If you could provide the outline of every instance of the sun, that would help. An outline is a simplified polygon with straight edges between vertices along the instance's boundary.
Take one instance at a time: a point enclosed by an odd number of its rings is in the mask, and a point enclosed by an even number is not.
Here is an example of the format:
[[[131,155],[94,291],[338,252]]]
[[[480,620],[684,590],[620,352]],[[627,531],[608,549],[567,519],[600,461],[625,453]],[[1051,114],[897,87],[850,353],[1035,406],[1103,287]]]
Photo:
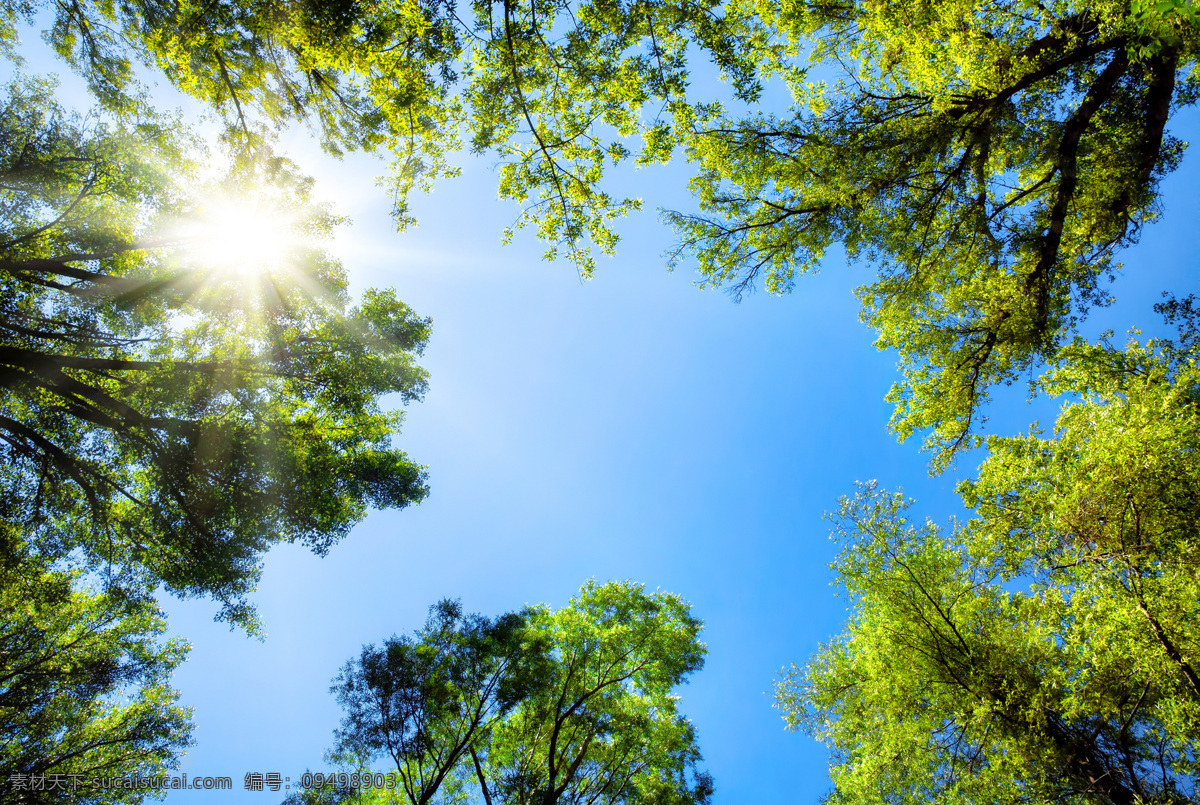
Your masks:
[[[206,268],[231,277],[250,277],[274,272],[289,265],[295,249],[302,241],[293,218],[260,202],[219,196],[213,196],[202,203],[187,227],[185,235],[191,257]]]

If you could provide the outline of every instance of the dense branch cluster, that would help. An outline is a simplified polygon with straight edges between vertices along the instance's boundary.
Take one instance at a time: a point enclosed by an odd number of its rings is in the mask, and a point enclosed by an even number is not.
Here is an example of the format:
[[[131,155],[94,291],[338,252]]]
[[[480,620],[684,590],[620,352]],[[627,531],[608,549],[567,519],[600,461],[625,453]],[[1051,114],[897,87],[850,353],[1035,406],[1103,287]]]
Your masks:
[[[1049,391],[1078,399],[1064,408],[1052,439],[1039,434],[988,440],[990,456],[960,492],[976,516],[947,533],[933,525],[914,526],[903,515],[908,502],[868,487],[842,505],[835,531],[846,547],[835,568],[854,606],[848,630],[780,684],[779,700],[789,722],[827,741],[838,752],[833,774],[839,802],[873,802],[876,787],[924,802],[997,802],[1017,797],[1070,802],[1194,802],[1200,770],[1195,741],[1200,729],[1198,538],[1200,417],[1196,349],[1186,336],[1181,342],[1131,343],[1126,350],[1076,341],[1044,383]],[[1185,317],[1184,336],[1196,329],[1190,303],[1168,306]],[[881,717],[888,726],[869,726]]]
[[[864,319],[878,331],[878,346],[898,350],[906,378],[893,389],[894,427],[902,437],[927,429],[941,467],[975,434],[990,386],[1011,381],[1033,365],[1052,356],[1079,317],[1109,299],[1101,281],[1118,267],[1113,256],[1156,214],[1157,182],[1179,162],[1184,145],[1165,130],[1170,112],[1195,101],[1196,27],[1171,14],[1152,23],[1123,9],[1093,4],[1048,7],[1025,3],[947,2],[916,5],[801,5],[781,11],[776,22],[793,45],[774,69],[783,71],[798,103],[787,115],[755,114],[740,120],[707,120],[689,147],[701,170],[696,181],[702,213],[670,216],[683,235],[676,261],[697,255],[706,283],[730,286],[738,296],[759,281],[775,292],[790,290],[796,274],[813,271],[833,243],[880,266],[879,280],[860,288]],[[839,68],[837,84],[812,83],[809,72],[821,65]]]
[[[189,233],[208,203],[194,173],[196,148],[172,121],[153,117],[80,117],[58,106],[52,81],[16,78],[0,96],[0,451],[0,730],[7,736],[0,757],[7,792],[14,779],[84,779],[158,775],[174,764],[191,731],[188,711],[177,706],[167,678],[186,653],[182,642],[157,639],[165,627],[153,596],[160,586],[180,596],[210,596],[222,604],[219,616],[252,632],[259,628],[248,596],[257,581],[263,553],[279,541],[300,541],[322,554],[372,507],[403,507],[426,496],[424,470],[391,444],[401,418],[379,406],[384,394],[419,400],[427,377],[414,361],[428,338],[430,325],[388,291],[368,291],[356,307],[349,303],[343,269],[319,245],[336,219],[310,198],[311,184],[288,162],[263,151],[245,154],[219,188],[225,196],[263,194],[288,215],[297,242],[259,274],[204,261],[205,240]],[[114,792],[88,789],[78,801],[141,801],[146,789]],[[42,785],[12,794],[20,802],[49,802],[59,790]]]
[[[165,126],[85,126],[56,107],[48,84],[17,83],[0,113],[0,165],[6,213],[0,260],[4,293],[0,308],[0,440],[6,519],[26,529],[36,550],[47,556],[81,548],[94,562],[145,573],[182,594],[211,593],[225,602],[228,617],[249,622],[244,596],[255,580],[259,552],[278,540],[301,540],[322,552],[364,514],[365,504],[401,506],[424,497],[423,472],[388,443],[396,418],[379,410],[376,400],[387,392],[418,399],[425,387],[425,374],[411,362],[428,336],[428,320],[418,318],[389,292],[369,292],[361,306],[348,310],[343,271],[315,245],[302,245],[284,258],[277,276],[263,276],[269,295],[190,258],[187,246],[163,221],[195,215],[195,201],[178,196],[181,165]],[[249,192],[253,178],[273,183],[280,200],[298,210],[296,228],[318,236],[332,224],[327,212],[307,202],[307,185],[283,162],[276,159],[229,181]],[[142,232],[148,215],[160,231]]]
[[[567,606],[555,612],[542,605],[493,619],[463,614],[457,602],[445,601],[432,607],[429,622],[412,637],[393,637],[379,646],[366,646],[359,658],[346,664],[332,688],[346,712],[331,758],[368,775],[380,755],[389,760],[391,786],[358,791],[334,783],[291,795],[289,802],[374,801],[424,805],[444,797],[492,805],[622,805],[647,802],[706,805],[712,790],[711,778],[698,768],[700,757],[693,726],[678,713],[672,690],[703,664],[704,649],[697,639],[700,625],[677,595],[645,593],[638,584],[589,582]]]

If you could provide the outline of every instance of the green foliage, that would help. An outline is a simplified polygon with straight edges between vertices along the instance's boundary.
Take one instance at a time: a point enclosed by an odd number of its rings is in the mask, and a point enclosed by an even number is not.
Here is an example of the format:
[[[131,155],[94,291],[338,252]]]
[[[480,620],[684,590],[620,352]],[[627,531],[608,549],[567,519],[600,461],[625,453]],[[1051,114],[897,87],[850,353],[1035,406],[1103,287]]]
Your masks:
[[[385,754],[394,764],[402,789],[411,802],[427,802],[445,785],[454,782],[453,774],[479,741],[525,692],[531,675],[539,672],[536,647],[526,645],[524,614],[507,614],[493,621],[478,615],[464,615],[456,602],[444,601],[432,607],[429,621],[413,638],[393,636],[380,647],[366,646],[358,659],[347,664],[332,687],[347,714],[338,733],[337,754],[353,758],[371,758]],[[532,647],[535,656],[525,658]]]
[[[567,606],[555,612],[542,605],[490,620],[477,615],[464,616],[456,603],[445,601],[432,608],[429,622],[411,638],[392,638],[379,647],[370,646],[336,678],[334,689],[347,712],[331,760],[345,762],[361,774],[382,754],[393,764],[393,787],[353,792],[331,786],[293,794],[292,802],[396,802],[423,805],[439,797],[447,801],[549,805],[572,802],[619,803],[655,802],[688,805],[708,802],[712,780],[696,768],[701,759],[691,724],[678,713],[673,689],[703,664],[704,646],[697,641],[700,625],[680,598],[664,593],[646,594],[638,584],[589,582]]]
[[[548,243],[547,260],[564,252],[586,278],[595,270],[588,243],[611,255],[618,240],[610,222],[642,205],[636,197],[613,198],[601,188],[606,167],[631,157],[627,142],[641,134],[642,146],[634,161],[641,165],[667,160],[678,141],[679,122],[690,118],[694,104],[687,95],[690,71],[686,57],[689,45],[710,56],[732,83],[737,96],[750,100],[760,93],[750,53],[758,36],[752,18],[743,9],[706,0],[699,2],[586,2],[508,3],[475,3],[475,30],[482,38],[472,51],[465,96],[470,102],[471,147],[479,154],[492,148],[500,157],[500,195],[526,204],[514,228],[535,225],[539,238]]]
[[[514,229],[531,225],[548,245],[547,257],[567,256],[586,277],[594,271],[592,248],[611,254],[617,241],[613,220],[641,206],[639,198],[607,190],[606,170],[631,158],[637,166],[667,160],[680,146],[698,168],[691,184],[700,210],[666,214],[681,236],[670,263],[698,260],[703,285],[786,292],[837,243],[881,268],[878,280],[860,289],[865,318],[879,333],[878,345],[899,351],[905,377],[892,391],[893,427],[902,438],[926,430],[939,469],[974,438],[991,386],[1011,382],[1061,347],[1082,314],[1109,300],[1103,281],[1120,267],[1115,257],[1157,213],[1157,184],[1180,160],[1184,145],[1166,131],[1169,116],[1197,98],[1196,52],[1200,36],[1195,6],[1181,0],[1041,4],[1027,0],[939,0],[922,3],[564,0],[475,0],[468,9],[452,1],[139,3],[57,5],[48,38],[112,110],[139,108],[129,59],[158,66],[177,87],[215,106],[246,142],[259,142],[270,127],[308,119],[335,154],[345,148],[384,149],[395,155],[389,179],[398,223],[409,223],[408,192],[452,171],[447,158],[465,136],[472,150],[498,158],[501,196],[523,204]],[[689,90],[695,68],[689,53],[709,58],[731,85],[726,100],[738,107],[758,102],[764,79],[782,80],[795,98],[790,110],[737,115]],[[12,41],[16,20],[33,18],[43,4],[25,0],[2,6],[0,40]]]
[[[1178,165],[1185,146],[1166,130],[1171,114],[1197,100],[1198,9],[1183,0],[838,2],[475,0],[468,10],[449,0],[55,3],[47,40],[86,80],[115,122],[86,124],[57,110],[45,85],[15,84],[0,117],[0,283],[0,441],[4,520],[28,538],[37,567],[73,554],[117,574],[111,590],[161,582],[177,593],[217,596],[228,619],[254,626],[247,602],[262,551],[278,540],[301,540],[321,553],[372,505],[400,507],[425,495],[423,473],[389,442],[400,420],[377,406],[384,393],[419,399],[426,377],[415,365],[429,326],[389,293],[371,292],[351,308],[340,267],[304,238],[255,282],[203,262],[179,233],[206,212],[194,176],[178,181],[192,147],[151,114],[132,76],[138,59],[221,112],[242,158],[222,187],[229,196],[263,185],[295,234],[319,239],[335,222],[289,163],[265,152],[272,128],[306,119],[331,150],[389,150],[397,223],[409,224],[408,192],[446,174],[459,141],[499,159],[501,195],[525,205],[512,230],[526,225],[590,276],[593,248],[613,252],[615,220],[641,204],[604,188],[610,166],[667,161],[680,147],[695,164],[699,213],[668,213],[681,238],[670,262],[698,259],[704,285],[785,293],[836,244],[881,270],[858,294],[881,347],[898,350],[904,377],[890,393],[900,437],[927,430],[936,469],[973,443],[990,389],[1050,361],[1043,389],[1070,398],[1053,434],[989,440],[990,459],[961,491],[976,516],[949,529],[907,523],[904,499],[867,488],[840,510],[838,575],[854,608],[847,630],[778,688],[786,716],[835,748],[833,802],[1178,802],[1195,800],[1200,710],[1197,562],[1197,319],[1192,299],[1162,306],[1185,325],[1180,340],[1116,349],[1068,340],[1082,315],[1110,300],[1103,283],[1120,267],[1115,256],[1158,214],[1158,181]],[[301,802],[705,803],[712,788],[671,690],[702,664],[699,625],[679,598],[621,584],[589,585],[562,611],[537,606],[490,621],[443,601],[420,632],[365,649],[334,684],[346,714],[332,759],[361,772],[385,756],[400,787],[359,793],[329,788],[293,794]],[[757,103],[765,77],[784,81],[795,100],[788,111],[737,113],[689,94],[689,51],[713,59],[739,104]],[[17,26],[53,5],[22,0],[0,4],[0,43],[12,57]]]
[[[311,200],[311,183],[288,162],[264,152],[245,153],[226,180],[206,189],[184,159],[194,148],[175,135],[173,121],[81,119],[63,112],[53,101],[53,84],[31,81],[12,84],[0,109],[0,450],[3,519],[26,535],[38,556],[54,559],[78,551],[94,566],[164,584],[178,595],[212,595],[224,604],[221,616],[253,630],[255,616],[244,598],[257,579],[261,552],[279,541],[300,541],[321,554],[365,514],[366,506],[401,507],[425,497],[424,472],[390,443],[401,416],[379,408],[381,395],[396,393],[405,401],[421,398],[427,375],[412,362],[427,340],[430,325],[387,291],[369,291],[359,306],[350,306],[343,268],[319,247],[338,219]],[[230,198],[253,203],[286,221],[287,237],[260,267],[235,254],[228,265],[206,259],[216,233],[198,239],[194,229]]]
[[[27,557],[13,563],[11,535],[8,531],[0,577],[0,779],[4,780],[6,802],[35,804],[65,801],[68,793],[54,785],[33,786],[30,777],[78,775],[74,803],[137,803],[148,791],[91,786],[94,780],[125,776],[157,777],[176,764],[180,752],[190,743],[190,711],[177,705],[177,694],[168,685],[168,675],[184,658],[188,647],[176,639],[160,641],[165,624],[152,598],[144,592],[111,586],[96,593],[80,573],[53,569],[46,563]]]
[[[1155,680],[1159,695],[1176,700],[1174,729],[1184,735],[1200,735],[1200,677],[1195,664],[1200,653],[1200,583],[1194,570],[1200,560],[1200,542],[1193,526],[1200,508],[1200,471],[1195,454],[1200,445],[1200,375],[1194,347],[1132,342],[1123,350],[1077,342],[1065,351],[1064,361],[1044,382],[1051,392],[1080,398],[1062,409],[1052,440],[1036,436],[989,440],[990,457],[981,467],[978,480],[962,486],[965,501],[980,513],[972,527],[978,553],[1004,563],[1006,574],[1026,576],[1068,591],[1092,612],[1089,624],[1094,639],[1106,643],[1112,660]]]
[[[701,624],[679,597],[661,593],[646,595],[639,585],[589,582],[568,605],[555,613],[542,606],[529,614],[531,639],[551,648],[549,673],[495,730],[484,760],[480,784],[486,779],[494,803],[546,803],[594,802],[606,804],[650,802],[687,804],[707,802],[711,789],[711,778],[694,768],[701,759],[692,725],[678,714],[672,689],[703,664],[704,648],[697,640]]]
[[[400,226],[411,222],[406,198],[411,189],[455,172],[446,160],[466,129],[472,150],[497,154],[501,164],[500,195],[528,205],[515,226],[535,225],[553,257],[561,249],[588,275],[593,266],[588,243],[610,253],[617,239],[610,222],[640,205],[636,198],[614,198],[599,188],[607,167],[632,156],[624,141],[644,131],[648,135],[638,162],[664,160],[674,144],[670,122],[687,109],[688,47],[698,46],[734,81],[739,98],[753,99],[757,92],[751,53],[759,37],[746,10],[714,0],[614,0],[527,2],[478,0],[463,8],[452,0],[391,0],[373,3],[293,1],[279,2],[104,3],[86,1],[54,6],[55,21],[46,35],[61,55],[87,79],[95,95],[113,109],[129,110],[139,103],[131,78],[131,58],[159,67],[176,86],[219,109],[229,124],[254,140],[266,129],[300,119],[311,123],[334,154],[348,148],[386,149],[395,157],[388,180]],[[0,36],[12,40],[15,19],[31,19],[46,3],[5,2]]]
[[[1196,749],[1200,728],[1200,577],[1200,546],[1194,526],[1200,509],[1200,368],[1196,363],[1194,310],[1189,299],[1163,308],[1185,322],[1180,342],[1132,343],[1124,350],[1075,341],[1043,383],[1049,392],[1075,400],[1064,407],[1052,437],[991,438],[978,478],[959,488],[976,516],[949,531],[906,521],[904,498],[867,488],[839,510],[836,534],[845,547],[834,568],[853,608],[847,630],[779,684],[779,702],[791,727],[802,727],[834,747],[834,802],[993,802],[1014,800],[1129,803],[1195,801],[1200,762]]]
[[[1132,10],[1124,3],[1053,3],[941,0],[923,3],[761,3],[756,9],[782,44],[762,65],[789,85],[796,100],[788,114],[698,120],[688,150],[701,169],[693,182],[702,214],[669,216],[683,236],[675,260],[696,254],[707,285],[726,285],[739,294],[760,282],[771,292],[789,292],[796,275],[815,270],[831,244],[842,242],[851,256],[878,264],[879,279],[859,289],[866,321],[876,328],[879,347],[898,350],[905,377],[889,395],[896,406],[892,426],[903,438],[925,428],[939,468],[971,438],[991,385],[1010,382],[1038,361],[1052,357],[1081,314],[1109,300],[1101,282],[1118,267],[1113,254],[1157,214],[1157,181],[1178,164],[1184,145],[1165,130],[1171,112],[1197,99],[1196,55],[1200,37],[1193,8],[1175,2]]]

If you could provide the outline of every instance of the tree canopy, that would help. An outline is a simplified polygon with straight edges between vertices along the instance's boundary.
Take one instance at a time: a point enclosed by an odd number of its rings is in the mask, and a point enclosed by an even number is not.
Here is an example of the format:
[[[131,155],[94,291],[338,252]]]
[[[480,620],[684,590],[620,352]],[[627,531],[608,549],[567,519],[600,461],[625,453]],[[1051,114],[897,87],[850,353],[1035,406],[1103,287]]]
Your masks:
[[[107,121],[68,114],[53,101],[53,84],[34,80],[13,82],[0,106],[0,284],[0,477],[3,517],[26,536],[31,550],[49,559],[81,550],[93,567],[163,583],[178,595],[212,595],[223,603],[222,616],[253,629],[253,613],[245,598],[257,578],[261,552],[278,541],[300,541],[321,554],[364,515],[367,505],[402,507],[425,496],[424,471],[390,443],[401,416],[383,411],[378,400],[387,393],[418,400],[426,386],[426,373],[413,363],[428,338],[429,324],[388,291],[368,291],[359,305],[350,305],[343,268],[320,247],[336,218],[310,198],[310,183],[287,160],[261,153],[241,159],[227,178],[208,189],[188,168],[189,149],[166,120]],[[213,239],[230,233],[197,234],[194,228],[231,199],[254,202],[287,224],[276,254],[258,266],[235,254],[236,267],[206,259]]]
[[[347,663],[331,688],[346,712],[335,749],[337,755],[370,760],[382,754],[394,767],[406,800],[417,804],[433,800],[444,787],[453,787],[461,775],[454,774],[468,759],[478,762],[477,745],[526,692],[532,674],[539,673],[541,662],[529,653],[541,647],[524,645],[526,620],[522,614],[510,613],[493,620],[477,615],[464,614],[457,602],[446,600],[432,607],[428,622],[412,637],[392,637],[379,646],[365,646],[360,657]]]
[[[593,268],[588,243],[610,253],[617,239],[610,221],[640,205],[636,197],[613,198],[599,186],[607,166],[631,156],[625,140],[646,130],[640,160],[661,161],[670,151],[673,116],[689,107],[687,50],[693,46],[708,54],[735,83],[739,97],[755,98],[752,15],[711,0],[676,2],[508,2],[436,0],[371,3],[256,2],[96,3],[86,1],[53,6],[54,22],[45,34],[58,52],[87,79],[95,95],[117,111],[140,104],[133,76],[138,61],[161,70],[177,87],[216,107],[233,128],[256,139],[268,128],[299,120],[310,122],[328,149],[383,149],[395,156],[388,182],[395,194],[397,223],[411,223],[406,199],[410,189],[456,171],[446,159],[467,138],[472,151],[495,153],[501,161],[500,195],[528,205],[517,225],[533,224],[555,256],[560,248],[588,274]],[[8,42],[14,41],[19,20],[33,20],[46,4],[9,2],[2,5]]]
[[[700,624],[679,597],[664,593],[646,593],[639,584],[590,582],[561,610],[540,606],[490,619],[463,614],[457,602],[445,601],[432,607],[429,622],[412,637],[392,638],[379,647],[368,646],[342,670],[333,688],[346,712],[331,759],[357,763],[355,774],[371,775],[372,763],[383,755],[391,767],[392,788],[322,785],[291,795],[292,802],[395,801],[423,805],[439,796],[491,805],[594,803],[605,805],[651,802],[691,805],[707,803],[713,784],[698,767],[700,755],[693,726],[679,714],[673,690],[702,665],[705,649],[698,639]]]
[[[1022,0],[942,0],[926,3],[619,2],[428,2],[402,3],[75,3],[57,6],[48,39],[114,110],[138,106],[131,65],[139,60],[161,69],[175,85],[220,109],[229,124],[256,139],[268,126],[308,119],[331,149],[383,149],[395,154],[391,177],[398,223],[408,222],[407,191],[453,171],[447,158],[462,143],[499,159],[501,195],[524,204],[517,226],[533,225],[552,258],[562,253],[590,275],[592,246],[610,254],[617,242],[613,219],[640,207],[639,198],[607,190],[606,168],[632,157],[638,165],[667,160],[679,148],[694,164],[698,210],[666,213],[680,235],[671,264],[697,263],[704,285],[786,292],[836,244],[880,267],[879,279],[859,289],[866,319],[901,357],[905,379],[892,390],[895,430],[903,437],[926,430],[940,467],[976,432],[989,389],[1052,357],[1087,310],[1109,300],[1104,279],[1119,267],[1116,256],[1157,213],[1157,182],[1177,165],[1184,147],[1167,129],[1171,114],[1196,100],[1197,13],[1185,0],[1044,4]],[[789,108],[759,109],[764,84],[781,81],[795,100]],[[7,42],[41,5],[5,3]],[[709,59],[732,86],[720,89],[695,77],[701,61]]]
[[[32,805],[70,800],[81,803],[139,803],[148,791],[98,784],[110,778],[159,776],[173,766],[190,740],[190,710],[177,705],[178,694],[169,686],[169,675],[186,657],[187,647],[180,639],[160,640],[166,623],[148,591],[112,586],[99,591],[87,587],[80,572],[53,567],[49,562],[26,559],[23,563],[0,562],[0,777],[5,785],[4,801]]]
[[[1195,9],[1184,4],[1056,3],[947,0],[929,3],[771,3],[760,9],[785,44],[764,67],[783,77],[797,101],[789,113],[714,119],[689,146],[701,169],[696,180],[702,215],[672,215],[708,283],[730,285],[739,293],[757,281],[774,291],[790,291],[795,275],[816,269],[829,246],[841,242],[850,254],[878,264],[880,278],[859,290],[865,320],[879,332],[878,346],[898,350],[905,379],[892,390],[893,426],[902,437],[928,427],[939,466],[973,434],[990,385],[1010,382],[1039,360],[1051,359],[1082,314],[1110,299],[1103,280],[1119,267],[1114,254],[1157,214],[1158,181],[1178,164],[1184,145],[1166,129],[1170,114],[1197,98],[1196,56],[1200,38]]]
[[[832,802],[993,802],[1013,800],[1122,803],[1195,801],[1200,773],[1200,678],[1197,674],[1200,546],[1194,529],[1200,498],[1194,464],[1200,433],[1200,388],[1190,301],[1166,308],[1191,320],[1179,342],[1132,343],[1124,350],[1077,341],[1044,383],[1050,391],[1078,398],[1064,407],[1052,438],[1039,434],[989,440],[989,457],[961,492],[976,516],[948,530],[907,521],[904,498],[867,487],[840,509],[835,532],[845,547],[834,568],[852,606],[848,628],[779,685],[779,702],[790,725],[807,729],[834,749]]]
[[[179,596],[205,595],[222,602],[219,616],[252,632],[259,628],[247,595],[255,588],[263,552],[279,541],[300,541],[322,554],[372,507],[403,507],[426,496],[425,471],[391,443],[403,417],[380,404],[387,394],[407,403],[422,397],[427,375],[417,364],[431,325],[387,291],[369,290],[353,305],[342,266],[323,249],[337,217],[312,198],[312,182],[262,142],[238,144],[225,175],[210,179],[203,172],[216,164],[178,121],[142,107],[81,115],[59,106],[53,80],[16,77],[0,91],[0,769],[8,802],[139,802],[156,790],[108,782],[161,777],[190,743],[191,712],[179,706],[168,679],[188,651],[181,639],[161,640],[166,624],[153,598],[160,586]]]
[[[113,610],[119,591],[153,587],[218,598],[225,618],[254,628],[248,600],[264,549],[286,539],[324,551],[372,506],[403,506],[426,495],[423,471],[390,443],[400,419],[379,407],[382,394],[419,399],[426,377],[414,364],[430,325],[387,291],[350,303],[342,270],[316,243],[335,222],[294,166],[269,152],[271,129],[307,120],[330,150],[388,150],[397,224],[411,223],[407,193],[453,171],[449,155],[462,144],[500,160],[500,194],[524,205],[518,221],[591,275],[591,249],[614,250],[614,219],[641,206],[630,193],[609,194],[610,166],[690,159],[698,208],[665,214],[680,236],[670,264],[697,262],[704,286],[786,293],[838,243],[880,273],[859,291],[864,318],[902,359],[892,427],[903,437],[925,430],[939,469],[976,438],[990,389],[1048,363],[1040,388],[1069,398],[1054,433],[988,440],[989,458],[961,491],[975,517],[946,529],[907,522],[904,499],[868,489],[842,505],[837,533],[846,547],[834,568],[854,607],[847,630],[779,686],[784,714],[834,747],[834,802],[1194,801],[1200,697],[1196,564],[1197,333],[1194,299],[1163,306],[1183,327],[1179,341],[1113,347],[1070,338],[1083,315],[1110,300],[1106,280],[1120,267],[1118,256],[1159,213],[1159,185],[1185,152],[1169,120],[1199,97],[1200,17],[1191,3],[954,0],[902,3],[684,0],[309,2],[0,2],[0,43],[13,56],[19,22],[51,18],[45,38],[87,81],[105,114],[85,120],[59,109],[46,82],[14,82],[0,111],[0,479],[7,552],[64,604],[64,618],[44,626],[16,617],[14,630],[66,633]],[[679,598],[612,583],[588,586],[563,610],[535,607],[489,620],[443,601],[422,631],[363,650],[334,684],[346,714],[332,757],[359,769],[390,763],[398,789],[357,793],[320,786],[294,799],[470,799],[494,803],[705,803],[712,787],[671,691],[703,662],[698,623]],[[223,114],[240,159],[210,188],[189,162],[196,148],[151,110],[134,77],[138,60]],[[292,237],[268,261],[234,271],[206,257],[193,234],[223,194],[275,209]],[[114,688],[87,668],[123,668],[120,651],[77,661],[82,716],[50,692],[12,688],[45,706],[20,727],[41,742],[89,740]],[[129,734],[165,764],[187,733],[160,677],[129,673],[158,729]],[[105,632],[161,670],[178,658],[149,639],[158,623],[141,597]],[[710,59],[733,87],[714,100],[695,78],[697,59]],[[100,599],[60,567],[70,556],[108,584]],[[790,90],[791,104],[757,108],[771,80]]]

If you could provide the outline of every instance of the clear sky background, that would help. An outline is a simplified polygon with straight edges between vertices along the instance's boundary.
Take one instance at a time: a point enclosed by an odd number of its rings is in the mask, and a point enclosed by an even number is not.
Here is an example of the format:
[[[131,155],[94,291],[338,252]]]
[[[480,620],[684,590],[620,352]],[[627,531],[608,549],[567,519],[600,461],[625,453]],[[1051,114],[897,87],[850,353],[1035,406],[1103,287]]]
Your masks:
[[[685,164],[623,173],[648,211],[624,223],[618,257],[599,260],[596,279],[582,284],[569,264],[542,262],[543,247],[528,234],[501,248],[499,235],[518,210],[497,200],[491,161],[462,156],[463,176],[414,201],[419,227],[395,234],[385,193],[373,183],[383,164],[363,155],[336,161],[322,155],[304,132],[288,132],[282,148],[317,178],[317,195],[354,220],[334,244],[356,288],[388,286],[434,324],[423,364],[432,374],[426,401],[411,406],[398,444],[428,468],[432,494],[419,507],[371,514],[323,559],[291,545],[272,550],[255,597],[268,637],[260,643],[213,621],[214,603],[165,601],[172,630],[194,646],[174,682],[195,713],[195,744],[183,758],[182,772],[234,777],[234,792],[172,792],[168,804],[276,802],[282,795],[242,791],[245,772],[277,772],[296,780],[306,767],[318,771],[341,714],[328,690],[332,677],[363,645],[415,629],[440,597],[460,598],[467,610],[493,615],[536,602],[561,607],[587,579],[631,579],[684,596],[705,624],[708,663],[682,691],[682,710],[695,722],[718,805],[815,802],[828,788],[827,751],[805,735],[786,732],[770,691],[783,666],[804,660],[839,630],[847,611],[829,584],[834,548],[822,517],[859,480],[873,479],[917,498],[917,514],[941,521],[964,512],[952,489],[974,467],[975,456],[933,479],[916,440],[899,445],[886,429],[891,407],[882,399],[896,377],[895,356],[875,350],[852,291],[872,274],[832,252],[819,275],[801,279],[787,298],[758,293],[737,305],[721,292],[701,292],[688,271],[666,272],[662,256],[672,235],[655,220],[654,207],[688,207]],[[1085,332],[1157,327],[1151,306],[1165,289],[1185,295],[1193,289],[1200,185],[1196,153],[1165,184],[1164,216],[1125,257],[1126,270],[1113,286],[1119,303],[1090,317]],[[1012,434],[1039,418],[1049,426],[1055,408],[1017,385],[996,395],[989,430]],[[1191,110],[1176,119],[1171,131],[1185,140],[1200,124]],[[64,77],[64,103],[86,103],[76,80]],[[31,72],[51,69],[33,33]],[[164,105],[196,108],[163,91]]]

